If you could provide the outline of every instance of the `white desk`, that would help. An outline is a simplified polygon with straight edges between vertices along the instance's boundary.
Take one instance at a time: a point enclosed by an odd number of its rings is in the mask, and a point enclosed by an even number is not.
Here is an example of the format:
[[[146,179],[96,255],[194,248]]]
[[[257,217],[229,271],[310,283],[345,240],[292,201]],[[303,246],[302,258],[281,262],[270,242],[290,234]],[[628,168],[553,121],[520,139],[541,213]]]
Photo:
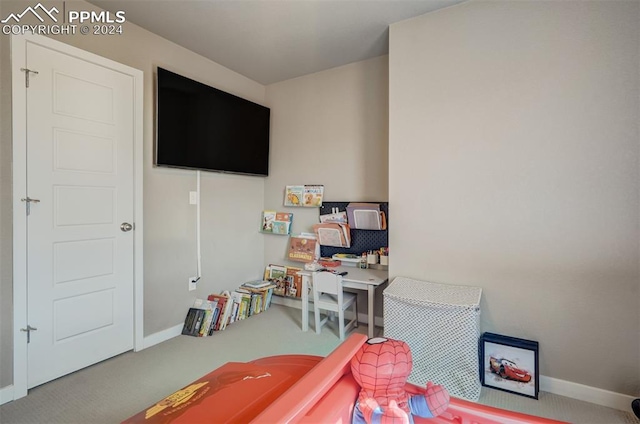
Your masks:
[[[341,266],[336,268],[329,268],[340,272],[347,271],[347,275],[343,276],[343,287],[360,290],[366,290],[368,295],[368,338],[374,337],[375,319],[374,309],[375,301],[375,289],[386,282],[388,278],[388,271],[373,269],[361,269],[357,267],[351,267]],[[309,303],[309,281],[312,275],[312,271],[300,271],[298,274],[302,276],[302,291],[301,295],[302,307],[302,331],[308,331]]]

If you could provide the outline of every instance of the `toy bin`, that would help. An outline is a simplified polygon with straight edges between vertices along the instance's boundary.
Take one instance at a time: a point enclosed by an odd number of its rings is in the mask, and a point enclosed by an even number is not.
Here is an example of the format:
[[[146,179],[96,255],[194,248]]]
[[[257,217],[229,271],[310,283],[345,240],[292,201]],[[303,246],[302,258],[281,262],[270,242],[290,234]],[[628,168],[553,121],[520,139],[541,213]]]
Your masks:
[[[478,343],[480,335],[480,301],[482,290],[477,287],[440,284],[416,280],[404,277],[396,277],[383,292],[384,320],[384,336],[405,341],[411,348],[413,360],[413,369],[408,381],[422,387],[429,381],[445,386],[452,396],[472,401],[479,400],[481,388],[479,373]]]

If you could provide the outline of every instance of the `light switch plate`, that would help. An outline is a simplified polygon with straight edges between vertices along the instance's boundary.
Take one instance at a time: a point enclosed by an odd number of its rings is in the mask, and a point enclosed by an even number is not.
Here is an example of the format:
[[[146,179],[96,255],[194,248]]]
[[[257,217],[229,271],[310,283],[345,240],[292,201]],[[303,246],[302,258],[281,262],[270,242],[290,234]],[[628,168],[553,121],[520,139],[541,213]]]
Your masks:
[[[198,196],[196,191],[190,191],[189,194],[189,201],[190,205],[197,205]]]

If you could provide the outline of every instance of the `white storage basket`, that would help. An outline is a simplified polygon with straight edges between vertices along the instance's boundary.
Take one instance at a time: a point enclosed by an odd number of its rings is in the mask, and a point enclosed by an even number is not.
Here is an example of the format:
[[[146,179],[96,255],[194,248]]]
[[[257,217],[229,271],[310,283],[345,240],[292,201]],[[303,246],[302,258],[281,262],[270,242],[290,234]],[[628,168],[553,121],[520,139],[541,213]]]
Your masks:
[[[445,386],[452,396],[476,402],[479,398],[481,387],[479,376],[478,342],[480,335],[480,308],[481,288],[431,283],[403,277],[396,277],[383,292],[384,310],[384,335],[389,338],[403,340],[410,346],[413,358],[413,369],[408,381],[423,387],[428,380]]]

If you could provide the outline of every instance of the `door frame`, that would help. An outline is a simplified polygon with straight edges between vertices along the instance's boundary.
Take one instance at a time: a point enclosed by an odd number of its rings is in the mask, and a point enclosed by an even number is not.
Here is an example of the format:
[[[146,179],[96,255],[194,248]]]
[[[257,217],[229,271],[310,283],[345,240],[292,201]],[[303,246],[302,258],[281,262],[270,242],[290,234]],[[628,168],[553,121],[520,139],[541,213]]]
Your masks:
[[[134,254],[134,286],[133,290],[134,310],[134,352],[144,349],[143,312],[143,151],[143,72],[128,66],[46,37],[32,34],[11,35],[12,112],[12,168],[13,248],[13,400],[26,396],[28,392],[28,358],[26,333],[19,330],[28,325],[27,266],[27,239],[26,234],[27,222],[24,203],[20,199],[25,197],[27,184],[26,130],[27,126],[25,77],[20,68],[24,67],[26,62],[26,49],[28,43],[39,45],[113,70],[131,76],[134,84],[134,139],[133,143],[134,179],[134,220],[135,228],[133,232]]]

